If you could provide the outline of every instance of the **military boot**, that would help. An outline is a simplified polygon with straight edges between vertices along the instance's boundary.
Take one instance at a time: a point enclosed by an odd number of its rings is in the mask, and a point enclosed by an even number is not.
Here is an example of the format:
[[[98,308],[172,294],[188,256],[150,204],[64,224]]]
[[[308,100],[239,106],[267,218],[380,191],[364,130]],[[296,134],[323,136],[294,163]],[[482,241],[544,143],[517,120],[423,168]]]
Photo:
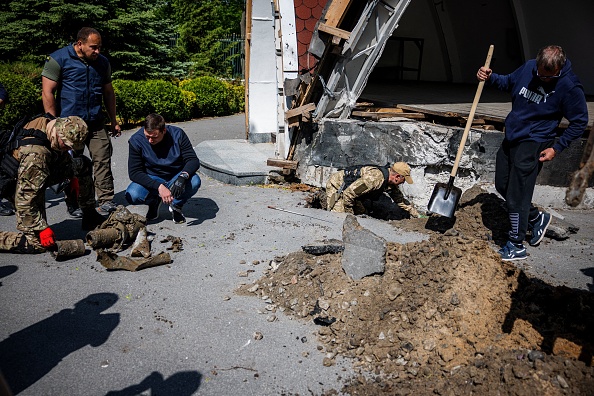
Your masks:
[[[89,231],[94,229],[101,225],[106,219],[106,218],[99,214],[95,208],[87,208],[83,210],[82,223],[82,229],[85,231]]]

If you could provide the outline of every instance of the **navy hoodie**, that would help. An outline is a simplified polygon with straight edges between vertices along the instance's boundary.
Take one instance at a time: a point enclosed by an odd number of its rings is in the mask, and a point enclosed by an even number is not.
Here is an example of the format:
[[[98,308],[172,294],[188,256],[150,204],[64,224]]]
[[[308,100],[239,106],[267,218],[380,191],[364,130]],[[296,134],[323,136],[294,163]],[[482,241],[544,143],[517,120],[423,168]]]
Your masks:
[[[144,128],[140,128],[128,141],[129,145],[128,171],[130,180],[148,189],[158,189],[161,183],[152,179],[147,175],[153,175],[168,181],[182,171],[186,171],[191,177],[200,168],[200,162],[187,135],[181,128],[166,124],[166,133],[162,141],[155,145],[151,145],[144,134]]]
[[[572,141],[582,136],[588,121],[588,111],[582,85],[572,70],[571,63],[568,59],[560,73],[560,77],[552,79],[547,82],[541,80],[537,75],[536,59],[527,62],[512,73],[507,75],[492,74],[486,83],[512,94],[512,109],[505,121],[505,139],[511,142],[518,142],[528,140],[542,142],[553,140],[557,134],[557,127],[564,116],[569,122],[569,126],[563,133],[553,147],[556,152],[560,152],[569,146]]]

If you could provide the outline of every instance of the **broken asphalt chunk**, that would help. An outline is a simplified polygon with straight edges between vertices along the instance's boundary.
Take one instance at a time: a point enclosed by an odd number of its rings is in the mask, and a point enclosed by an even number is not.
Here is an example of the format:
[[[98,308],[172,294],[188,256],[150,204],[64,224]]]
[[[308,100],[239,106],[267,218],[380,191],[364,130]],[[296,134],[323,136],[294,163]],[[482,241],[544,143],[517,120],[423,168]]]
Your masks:
[[[331,239],[329,240],[317,241],[311,244],[306,245],[302,246],[302,250],[307,253],[312,255],[335,254],[344,251],[345,247],[341,240]]]

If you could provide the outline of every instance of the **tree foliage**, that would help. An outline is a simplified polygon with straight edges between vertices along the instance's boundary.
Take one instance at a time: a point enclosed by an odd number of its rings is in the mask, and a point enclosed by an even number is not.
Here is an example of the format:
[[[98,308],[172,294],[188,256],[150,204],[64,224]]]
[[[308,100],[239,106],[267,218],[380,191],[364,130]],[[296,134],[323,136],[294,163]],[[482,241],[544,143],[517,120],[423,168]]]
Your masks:
[[[0,62],[30,61],[41,65],[46,55],[74,41],[79,28],[90,26],[100,31],[103,41],[102,53],[110,59],[114,78],[141,80],[151,78],[184,78],[191,69],[197,74],[225,73],[221,68],[220,53],[225,44],[218,40],[232,33],[239,33],[244,0],[131,0],[90,0],[83,2],[76,0],[9,0],[0,2]]]
[[[194,64],[194,72],[201,71],[210,74],[226,74],[228,70],[221,70],[223,63],[222,57],[229,45],[219,40],[232,34],[241,35],[241,25],[245,1],[241,0],[174,0],[173,5],[175,20],[179,27],[180,40],[179,44],[183,53],[187,55]]]

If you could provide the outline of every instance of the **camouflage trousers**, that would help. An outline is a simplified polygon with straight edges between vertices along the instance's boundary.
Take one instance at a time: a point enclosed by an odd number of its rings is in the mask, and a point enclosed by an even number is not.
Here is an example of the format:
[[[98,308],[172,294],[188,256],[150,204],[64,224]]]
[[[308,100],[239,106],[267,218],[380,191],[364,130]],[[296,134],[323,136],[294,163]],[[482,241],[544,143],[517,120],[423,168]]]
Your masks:
[[[38,232],[47,226],[47,217],[45,209],[45,191],[47,187],[77,176],[79,185],[79,203],[81,208],[95,208],[93,181],[90,169],[90,159],[79,158],[73,162],[69,155],[62,155],[57,160],[49,162],[47,158],[47,151],[41,146],[24,146],[23,157],[19,166],[19,179],[17,183],[17,191],[13,201],[16,211],[16,227],[20,232],[0,232],[0,251],[5,251],[17,253],[40,253],[46,251],[40,244]]]
[[[361,214],[366,212],[364,205],[353,195],[350,189],[347,191],[343,191],[339,193],[339,191],[343,183],[344,175],[344,171],[339,171],[330,176],[326,185],[326,200],[327,198],[326,206],[327,210],[340,213]],[[348,197],[348,201],[354,203],[351,205],[345,203],[345,194],[351,194]]]
[[[16,253],[24,253],[28,254],[35,253],[42,253],[46,251],[41,245],[38,236],[33,232],[0,232],[0,251]]]

